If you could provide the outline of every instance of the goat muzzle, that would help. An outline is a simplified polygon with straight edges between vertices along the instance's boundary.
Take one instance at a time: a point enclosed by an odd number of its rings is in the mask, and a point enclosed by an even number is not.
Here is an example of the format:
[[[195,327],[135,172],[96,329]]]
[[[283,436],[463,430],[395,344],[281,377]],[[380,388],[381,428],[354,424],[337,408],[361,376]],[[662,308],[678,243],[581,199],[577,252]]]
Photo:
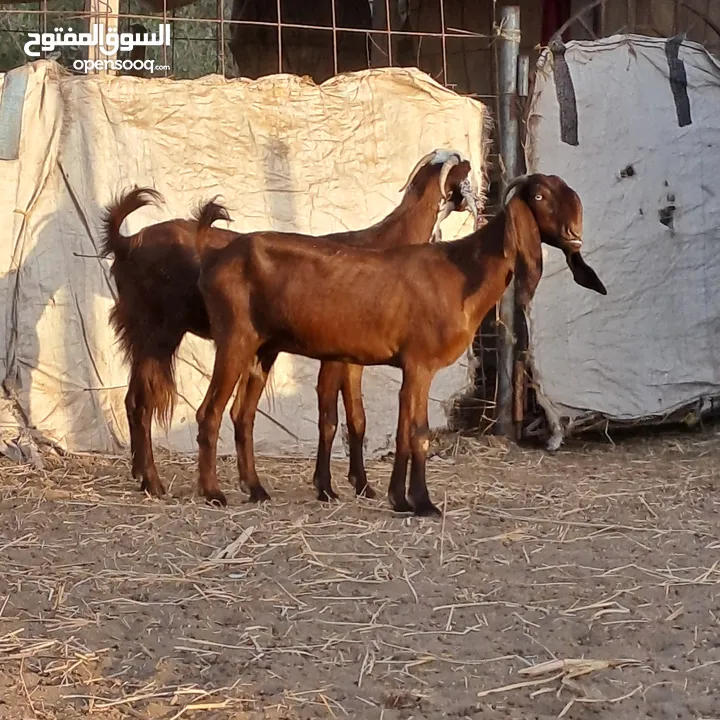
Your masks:
[[[574,250],[580,250],[583,244],[583,241],[581,237],[577,235],[571,235],[563,238],[564,243]]]

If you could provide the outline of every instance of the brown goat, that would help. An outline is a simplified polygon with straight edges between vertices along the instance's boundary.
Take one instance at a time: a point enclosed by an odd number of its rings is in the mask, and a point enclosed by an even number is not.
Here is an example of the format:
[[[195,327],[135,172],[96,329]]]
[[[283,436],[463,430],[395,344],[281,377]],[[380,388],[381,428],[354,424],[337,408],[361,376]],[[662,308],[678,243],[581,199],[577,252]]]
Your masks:
[[[279,352],[288,352],[327,361],[400,367],[403,372],[395,459],[388,494],[395,511],[412,511],[417,515],[440,514],[430,499],[425,481],[425,463],[428,446],[428,393],[435,373],[454,362],[469,345],[484,315],[497,303],[514,275],[518,300],[524,308],[530,303],[542,273],[541,241],[561,249],[577,283],[606,295],[605,287],[582,257],[582,204],[577,194],[558,177],[536,174],[516,180],[506,193],[503,211],[485,227],[458,241],[377,251],[345,247],[319,239],[280,240],[274,233],[239,234],[224,249],[210,251],[212,220],[223,216],[223,208],[210,201],[199,215],[197,243],[203,258],[199,287],[205,300],[217,349],[212,378],[205,398],[198,412],[199,490],[206,498],[225,503],[216,478],[216,445],[222,413],[239,379],[238,391],[231,413],[237,429],[239,471],[250,485],[251,498],[267,497],[255,472],[251,438],[242,437],[242,416],[253,416],[259,394],[244,391],[250,377],[261,385]],[[406,498],[407,463],[412,459],[408,494]],[[507,203],[511,189],[518,191]]]
[[[197,287],[201,253],[196,253],[195,240],[196,222],[178,219],[157,223],[129,237],[119,233],[123,221],[132,211],[163,200],[157,191],[147,188],[136,188],[123,194],[105,213],[103,255],[114,254],[111,270],[119,294],[110,318],[131,369],[125,402],[130,434],[133,478],[141,478],[141,489],[157,497],[165,493],[153,459],[151,429],[153,416],[166,428],[172,415],[176,396],[174,365],[176,352],[186,332],[210,340],[211,330],[204,302]],[[455,151],[436,150],[421,158],[408,178],[401,204],[381,222],[362,230],[325,235],[323,239],[334,244],[384,248],[402,244],[425,243],[438,239],[440,222],[452,212],[470,210],[477,218],[478,200],[469,162]],[[335,496],[330,479],[330,457],[337,424],[338,393],[342,392],[348,422],[350,453],[348,477],[358,494],[375,495],[367,481],[363,459],[365,417],[361,392],[362,367],[323,361],[318,378],[319,436],[315,484],[326,489],[328,497]],[[237,235],[229,230],[212,229],[208,243],[212,248],[222,248]],[[294,240],[302,236],[286,233],[269,233],[279,241]]]

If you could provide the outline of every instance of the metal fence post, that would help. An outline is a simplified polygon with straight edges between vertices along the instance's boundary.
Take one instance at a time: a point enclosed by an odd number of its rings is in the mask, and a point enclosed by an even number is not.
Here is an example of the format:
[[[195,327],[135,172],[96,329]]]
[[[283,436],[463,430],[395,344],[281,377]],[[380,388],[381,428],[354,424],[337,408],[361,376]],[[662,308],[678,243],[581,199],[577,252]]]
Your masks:
[[[502,169],[501,185],[503,193],[509,182],[518,174],[519,158],[519,128],[517,104],[517,87],[518,61],[520,50],[520,6],[503,6],[502,12],[498,70],[499,80],[499,141]],[[513,380],[515,339],[514,335],[515,285],[513,280],[503,295],[500,305],[499,317],[502,330],[499,339],[497,424],[498,435],[511,436],[513,428]]]

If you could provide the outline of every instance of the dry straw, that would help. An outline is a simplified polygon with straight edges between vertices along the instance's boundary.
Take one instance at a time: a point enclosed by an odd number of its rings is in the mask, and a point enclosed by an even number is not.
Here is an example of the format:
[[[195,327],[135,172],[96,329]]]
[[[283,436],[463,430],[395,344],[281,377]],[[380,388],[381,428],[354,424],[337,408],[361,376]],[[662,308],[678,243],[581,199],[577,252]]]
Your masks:
[[[718,671],[710,640],[717,628],[707,601],[720,582],[718,439],[708,435],[566,449],[554,456],[456,436],[438,436],[428,467],[429,490],[446,511],[443,521],[394,516],[384,496],[391,466],[386,462],[367,463],[380,500],[355,499],[345,479],[346,463],[332,464],[342,502],[321,506],[314,498],[310,460],[259,460],[259,470],[274,499],[261,507],[245,504],[235,485],[234,458],[221,459],[219,476],[232,504],[225,510],[209,508],[194,497],[196,462],[158,452],[169,497],[158,502],[139,495],[125,458],[47,457],[41,472],[3,463],[0,485],[0,677],[10,677],[8,696],[23,717],[71,720],[91,714],[115,718],[378,717],[394,709],[431,717],[470,697],[482,708],[511,694],[516,707],[530,716],[541,702],[549,716],[566,716],[575,705],[651,702],[658,685],[670,685],[694,717],[710,717],[698,703]],[[571,646],[570,631],[590,635],[581,653]],[[662,653],[653,644],[658,631],[665,635]],[[668,658],[680,658],[677,670],[667,670]],[[608,637],[624,647],[605,647]]]

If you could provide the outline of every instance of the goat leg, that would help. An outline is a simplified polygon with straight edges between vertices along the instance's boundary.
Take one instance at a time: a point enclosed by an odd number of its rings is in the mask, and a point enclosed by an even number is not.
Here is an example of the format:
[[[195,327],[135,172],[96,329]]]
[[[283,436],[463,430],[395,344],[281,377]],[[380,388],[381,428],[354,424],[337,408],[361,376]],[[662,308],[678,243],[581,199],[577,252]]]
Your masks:
[[[132,466],[132,478],[141,480],[141,491],[156,497],[160,497],[165,494],[165,489],[159,477],[154,461],[151,436],[152,418],[154,407],[152,403],[153,396],[148,387],[146,363],[139,362],[133,366],[125,402],[130,435]]]
[[[315,469],[313,481],[317,491],[318,500],[325,502],[339,497],[332,487],[330,464],[331,451],[337,428],[338,418],[338,398],[343,381],[344,365],[339,362],[323,361],[319,373],[317,386],[318,404],[318,425],[319,435]]]
[[[247,475],[244,462],[241,462],[240,453],[238,446],[238,428],[237,424],[244,400],[247,389],[247,377],[242,375],[237,387],[235,397],[230,412],[230,417],[234,427],[235,441],[237,457],[238,479],[238,484],[241,490],[249,491],[247,480]]]
[[[410,440],[410,425],[412,405],[412,381],[411,376],[407,371],[403,371],[403,380],[399,396],[399,411],[395,457],[388,492],[388,498],[391,505],[396,512],[412,512],[413,509],[406,497],[406,486],[407,468],[411,453]]]
[[[362,382],[363,366],[359,365],[346,364],[343,369],[344,375],[341,391],[345,408],[348,428],[349,460],[349,469],[348,480],[355,487],[356,495],[371,498],[376,497],[376,492],[368,483],[364,465],[363,452],[366,424],[362,395]]]
[[[198,492],[210,502],[226,506],[228,501],[218,485],[216,471],[216,456],[218,436],[223,412],[241,375],[245,375],[249,370],[255,354],[255,348],[249,348],[242,335],[238,333],[233,337],[218,342],[212,377],[204,400],[196,416],[198,427],[197,441],[199,450],[198,463]]]
[[[269,373],[277,357],[277,352],[262,357],[249,374],[244,374],[238,386],[237,394],[230,413],[234,424],[238,471],[241,485],[245,484],[249,493],[249,502],[260,502],[269,500],[270,496],[261,483],[257,474],[255,463],[253,438],[254,424],[258,404],[266,386]]]
[[[441,512],[430,499],[426,483],[426,461],[429,443],[428,398],[433,374],[426,371],[415,371],[412,391],[410,432],[411,462],[408,496],[415,516],[441,516]]]

